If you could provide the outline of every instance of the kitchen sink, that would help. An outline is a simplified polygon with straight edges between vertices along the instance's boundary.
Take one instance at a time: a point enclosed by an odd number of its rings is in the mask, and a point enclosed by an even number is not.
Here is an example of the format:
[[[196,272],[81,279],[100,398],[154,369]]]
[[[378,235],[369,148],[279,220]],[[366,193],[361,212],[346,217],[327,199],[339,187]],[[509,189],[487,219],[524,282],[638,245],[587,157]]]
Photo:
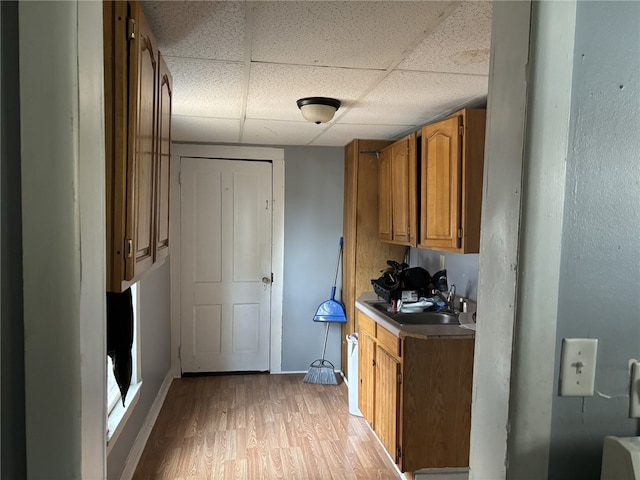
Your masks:
[[[372,307],[385,315],[390,319],[402,325],[438,325],[459,324],[458,318],[458,314],[449,311],[437,310],[432,310],[426,309],[426,311],[413,313],[404,313],[400,312],[394,313],[388,311],[389,304],[382,302],[366,302]]]

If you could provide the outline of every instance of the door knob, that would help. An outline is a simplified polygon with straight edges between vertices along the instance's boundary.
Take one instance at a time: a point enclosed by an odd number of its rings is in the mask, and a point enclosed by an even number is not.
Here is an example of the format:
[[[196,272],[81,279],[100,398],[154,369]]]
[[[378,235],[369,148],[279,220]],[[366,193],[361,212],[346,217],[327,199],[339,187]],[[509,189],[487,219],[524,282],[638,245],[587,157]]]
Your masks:
[[[271,278],[270,278],[266,276],[265,276],[263,277],[262,278],[262,282],[266,285],[270,284],[271,282]]]

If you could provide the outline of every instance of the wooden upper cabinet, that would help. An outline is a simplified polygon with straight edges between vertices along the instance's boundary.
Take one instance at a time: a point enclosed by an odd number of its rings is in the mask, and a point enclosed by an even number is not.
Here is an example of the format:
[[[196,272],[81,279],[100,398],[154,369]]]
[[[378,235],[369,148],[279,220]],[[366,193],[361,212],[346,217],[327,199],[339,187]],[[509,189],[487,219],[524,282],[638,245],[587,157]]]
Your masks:
[[[485,127],[485,110],[466,109],[445,120],[422,127],[420,195],[421,205],[419,247],[459,253],[479,253],[480,221],[482,194]]]
[[[422,199],[421,238],[420,244],[429,247],[438,247],[459,248],[460,244],[459,231],[460,213],[460,176],[461,170],[460,147],[460,134],[459,127],[463,124],[460,115],[432,125],[424,126],[422,135],[421,184]]]
[[[379,161],[379,239],[386,242],[409,246],[416,246],[417,240],[417,185],[416,134],[413,133],[395,142],[381,151]]]
[[[158,200],[156,238],[156,261],[167,256],[169,252],[169,184],[171,149],[171,124],[172,102],[172,77],[161,54],[159,54],[159,93],[158,134],[157,177],[156,182]]]
[[[392,153],[390,148],[385,148],[380,152],[378,160],[378,207],[379,229],[379,238],[383,241],[389,241],[393,240],[392,205]]]
[[[127,288],[168,254],[169,176],[171,96],[171,75],[161,59],[154,37],[138,3],[133,1],[104,1],[103,6],[104,40],[106,172],[107,238],[107,291],[120,292]]]
[[[154,183],[156,146],[154,143],[156,138],[157,102],[158,56],[154,38],[146,20],[138,6],[135,23],[136,33],[130,41],[129,102],[129,159],[129,173],[128,184],[133,186],[130,196],[126,199],[132,204],[127,210],[126,255],[126,273],[125,280],[131,280],[150,268],[154,261],[155,225],[155,200]]]
[[[393,242],[411,246],[416,246],[416,191],[417,187],[416,178],[416,137],[415,133],[396,142],[391,146],[392,164],[392,194]]]

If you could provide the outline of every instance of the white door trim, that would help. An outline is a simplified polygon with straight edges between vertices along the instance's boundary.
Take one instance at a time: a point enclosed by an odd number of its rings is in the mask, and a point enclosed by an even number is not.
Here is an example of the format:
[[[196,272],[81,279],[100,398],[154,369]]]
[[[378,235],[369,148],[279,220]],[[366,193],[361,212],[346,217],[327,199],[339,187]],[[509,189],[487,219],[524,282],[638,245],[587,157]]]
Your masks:
[[[181,261],[180,254],[180,202],[179,179],[181,157],[217,158],[241,160],[268,160],[272,162],[273,172],[272,182],[273,200],[273,217],[272,234],[273,238],[272,255],[272,264],[274,279],[272,286],[270,351],[270,373],[280,373],[282,366],[282,319],[283,297],[284,245],[284,150],[277,148],[211,145],[172,144],[170,203],[170,231],[171,239],[170,252],[171,302],[171,370],[174,377],[179,377],[181,373],[179,356],[180,340],[180,270]]]

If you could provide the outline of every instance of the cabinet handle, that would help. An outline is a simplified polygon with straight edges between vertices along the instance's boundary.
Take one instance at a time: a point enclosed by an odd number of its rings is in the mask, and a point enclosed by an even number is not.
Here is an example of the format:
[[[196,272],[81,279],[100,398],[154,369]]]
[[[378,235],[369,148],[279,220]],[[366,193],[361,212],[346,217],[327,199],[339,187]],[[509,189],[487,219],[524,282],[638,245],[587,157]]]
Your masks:
[[[372,360],[372,366],[376,367],[375,366],[376,364],[375,360]]]

